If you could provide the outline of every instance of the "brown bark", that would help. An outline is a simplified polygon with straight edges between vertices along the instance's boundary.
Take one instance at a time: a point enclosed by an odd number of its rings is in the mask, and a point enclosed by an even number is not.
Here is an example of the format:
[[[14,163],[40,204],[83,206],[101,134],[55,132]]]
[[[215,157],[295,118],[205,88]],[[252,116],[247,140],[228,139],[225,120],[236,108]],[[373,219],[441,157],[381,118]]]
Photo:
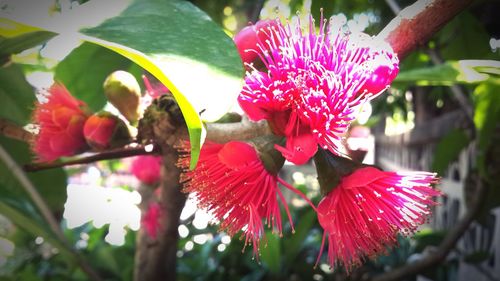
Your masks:
[[[161,175],[161,193],[160,204],[161,208],[160,227],[156,239],[153,239],[144,233],[142,229],[138,234],[136,242],[136,251],[134,271],[134,281],[165,281],[176,280],[176,268],[179,218],[186,200],[186,195],[181,192],[181,186],[179,182],[179,178],[180,172],[176,165],[178,158],[178,153],[174,147],[180,141],[188,138],[185,125],[174,112],[178,111],[177,104],[167,101],[169,106],[167,111],[159,111],[156,108],[155,120],[150,120],[151,123],[144,123],[144,131],[150,134],[142,137],[154,141],[156,146],[160,147],[163,160]],[[145,201],[141,207],[143,214],[151,197],[151,190],[148,192],[143,192]]]
[[[424,44],[442,27],[454,17],[468,6],[474,0],[436,0],[432,1],[426,0],[421,0],[402,10],[382,31],[378,36],[390,44],[401,60],[416,48]]]

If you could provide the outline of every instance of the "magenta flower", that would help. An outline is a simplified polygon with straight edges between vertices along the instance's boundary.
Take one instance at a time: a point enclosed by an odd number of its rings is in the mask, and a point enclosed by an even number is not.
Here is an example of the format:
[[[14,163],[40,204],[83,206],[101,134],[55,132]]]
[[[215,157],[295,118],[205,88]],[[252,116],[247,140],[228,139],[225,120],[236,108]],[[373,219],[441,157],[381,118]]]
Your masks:
[[[155,240],[161,227],[161,218],[162,212],[160,204],[156,202],[151,202],[153,203],[150,203],[146,212],[144,215],[141,220],[141,224],[144,228],[146,232],[146,233],[151,239]]]
[[[274,133],[288,137],[286,147],[279,147],[285,158],[296,164],[304,164],[317,152],[317,145],[310,146],[312,142],[338,155],[342,136],[347,130],[349,125],[354,119],[360,105],[382,93],[398,73],[398,59],[389,46],[363,33],[344,33],[340,27],[326,27],[326,22],[321,18],[320,30],[317,34],[311,17],[307,31],[303,32],[300,26],[296,28],[284,26],[278,21],[272,27],[276,36],[270,36],[266,42],[258,41],[259,53],[268,71],[262,72],[255,69],[247,75],[245,85],[238,99],[240,105],[252,121],[267,119]]]
[[[254,254],[258,254],[260,241],[264,235],[264,225],[262,220],[265,219],[267,226],[272,227],[274,232],[282,233],[282,226],[280,210],[277,197],[279,197],[288,215],[292,229],[293,226],[288,207],[282,193],[278,187],[278,182],[309,201],[304,195],[274,174],[266,170],[256,149],[248,143],[236,141],[232,141],[225,144],[206,142],[202,148],[197,168],[189,172],[189,144],[185,144],[181,149],[185,152],[179,161],[179,165],[183,170],[180,181],[184,183],[184,192],[191,192],[195,193],[199,201],[200,206],[208,209],[220,222],[220,230],[225,231],[232,237],[242,229],[246,244],[252,243]]]
[[[325,232],[323,236],[322,244],[317,264],[321,256],[326,236],[328,240],[328,260],[331,266],[343,265],[348,272],[355,266],[359,265],[365,257],[372,257],[386,252],[386,248],[395,245],[397,232],[407,236],[415,232],[418,226],[424,223],[431,211],[430,207],[436,204],[431,197],[442,194],[438,191],[433,189],[430,185],[438,181],[435,174],[424,172],[385,172],[372,167],[366,167],[357,170],[351,174],[343,178],[338,186],[322,199],[317,208],[318,219]]]
[[[32,145],[32,149],[36,153],[38,161],[47,162],[53,161],[63,156],[71,156],[81,152],[87,147],[83,132],[83,127],[88,116],[82,108],[86,106],[85,103],[73,97],[65,87],[61,84],[56,83],[48,89],[47,101],[44,103],[36,103],[33,115],[33,122],[39,125],[39,132]]]
[[[161,164],[162,158],[159,156],[145,155],[135,157],[131,165],[130,170],[132,174],[142,182],[149,185],[153,185],[159,182],[161,173]]]

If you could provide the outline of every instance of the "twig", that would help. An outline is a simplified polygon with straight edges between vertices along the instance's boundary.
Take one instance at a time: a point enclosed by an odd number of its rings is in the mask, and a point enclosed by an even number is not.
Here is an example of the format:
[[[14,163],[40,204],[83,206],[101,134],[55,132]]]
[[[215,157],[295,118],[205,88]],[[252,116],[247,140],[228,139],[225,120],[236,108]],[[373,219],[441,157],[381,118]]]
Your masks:
[[[30,142],[32,140],[33,136],[32,134],[21,127],[8,120],[1,118],[0,119],[0,134],[10,138],[26,142]]]
[[[50,228],[60,241],[65,245],[69,245],[57,221],[54,217],[47,204],[38,192],[30,180],[13,159],[5,150],[1,144],[0,147],[0,159],[4,162],[7,167],[18,180],[21,185],[31,198],[45,220],[49,225]],[[71,251],[75,256],[77,262],[90,279],[96,281],[100,281],[102,280],[92,268],[87,264],[85,260],[79,257],[72,249]]]
[[[458,241],[469,227],[479,213],[484,204],[488,190],[487,185],[483,184],[479,178],[477,181],[478,188],[475,199],[472,206],[457,224],[451,229],[435,252],[427,256],[421,260],[414,263],[403,266],[374,277],[371,281],[379,281],[402,280],[406,277],[417,274],[428,268],[438,264],[444,260],[452,249],[453,249]]]
[[[67,166],[92,163],[103,160],[107,160],[114,159],[123,158],[140,155],[154,154],[159,152],[156,147],[151,151],[146,151],[144,147],[136,147],[132,148],[121,148],[103,152],[92,155],[91,156],[83,157],[67,161],[56,162],[50,163],[36,163],[28,164],[24,166],[24,170],[28,172],[34,172],[49,169],[62,167]]]
[[[253,122],[247,121],[243,121],[236,123],[227,123],[219,124],[215,123],[207,124],[207,140],[209,140],[220,143],[224,143],[233,140],[247,140],[259,136],[260,136],[272,133],[266,121]]]
[[[456,15],[468,6],[474,0],[437,0],[433,1],[427,0],[420,0],[415,3],[400,11],[398,15],[384,28],[378,36],[390,44],[395,52],[397,53],[400,59],[404,58],[408,54],[417,47],[427,42],[429,38],[435,34],[439,29]]]

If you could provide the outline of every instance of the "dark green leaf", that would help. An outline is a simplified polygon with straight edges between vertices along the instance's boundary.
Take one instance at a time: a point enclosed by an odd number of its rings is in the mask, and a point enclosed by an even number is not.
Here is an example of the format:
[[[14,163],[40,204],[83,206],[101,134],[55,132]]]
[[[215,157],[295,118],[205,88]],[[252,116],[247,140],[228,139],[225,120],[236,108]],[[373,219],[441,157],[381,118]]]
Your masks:
[[[452,131],[442,139],[440,141],[437,145],[432,164],[432,171],[436,172],[441,175],[443,174],[451,162],[457,159],[460,152],[468,145],[470,141],[468,137],[465,132],[461,130],[456,129]]]
[[[45,42],[57,34],[51,32],[45,31],[35,31],[37,32],[32,32],[9,38],[4,37],[0,35],[0,57],[12,54],[16,54],[21,52],[25,50],[36,46],[41,44]]]
[[[97,111],[101,110],[107,101],[103,91],[103,83],[107,76],[116,70],[121,70],[130,71],[134,66],[137,71],[138,67],[128,59],[106,48],[90,43],[84,43],[75,49],[62,61],[57,65],[55,73],[55,80],[63,83],[74,96],[86,102],[92,111]],[[135,74],[137,79],[140,79],[140,72]]]
[[[474,59],[479,58],[489,58],[494,59],[499,57],[492,52],[489,44],[490,36],[478,18],[466,11],[466,12],[460,14],[456,17],[441,30],[438,35],[437,45],[440,47],[440,52],[443,56],[445,60]]]
[[[24,125],[28,123],[30,119],[32,109],[34,108],[35,96],[34,91],[30,84],[27,82],[21,69],[18,65],[13,64],[9,66],[0,68],[0,117],[8,119],[20,125]]]

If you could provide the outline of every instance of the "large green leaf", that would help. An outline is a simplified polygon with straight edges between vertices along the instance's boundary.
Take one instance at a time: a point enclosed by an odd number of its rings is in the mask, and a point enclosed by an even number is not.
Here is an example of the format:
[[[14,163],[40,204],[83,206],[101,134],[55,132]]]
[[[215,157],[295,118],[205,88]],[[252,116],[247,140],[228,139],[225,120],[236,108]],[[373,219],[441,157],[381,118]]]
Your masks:
[[[440,141],[437,145],[432,164],[432,171],[436,172],[441,175],[443,174],[451,162],[457,159],[460,152],[466,147],[470,140],[464,131],[456,129],[452,131],[442,139]]]
[[[456,83],[469,84],[474,84],[484,82],[486,81],[491,83],[500,84],[500,61],[490,60],[461,60],[459,61],[449,61],[444,64],[430,67],[420,68],[413,69],[399,73],[394,82],[395,84],[402,83],[412,83],[423,86],[430,85],[451,85]]]
[[[67,183],[66,174],[62,168],[59,168],[27,174],[29,178],[42,196],[47,202],[50,208],[54,211],[61,211],[66,200],[66,185]],[[0,137],[0,145],[14,158],[18,165],[23,165],[32,161],[32,156],[28,144],[16,140]],[[28,196],[20,185],[16,178],[4,163],[0,160],[0,185],[9,190],[11,194],[15,195],[18,199],[23,200],[28,197]]]
[[[479,171],[485,176],[485,155],[488,148],[491,144],[492,137],[500,119],[500,85],[485,83],[481,83],[474,91],[475,100],[474,121],[477,130],[479,153],[478,163]]]
[[[202,139],[202,126],[199,114],[207,121],[214,121],[220,118],[234,102],[242,85],[243,69],[242,64],[233,42],[207,15],[187,1],[171,0],[167,1],[159,0],[136,1],[119,16],[108,20],[97,27],[81,31],[88,36],[86,40],[107,47],[137,63],[151,73],[171,90],[182,111],[189,130],[192,148],[191,162],[192,168],[197,160]]]
[[[85,101],[91,110],[99,112],[106,103],[106,98],[103,92],[103,82],[109,74],[116,70],[123,70],[135,72],[135,76],[140,80],[140,72],[138,66],[133,63],[128,59],[106,48],[90,43],[84,43],[76,48],[57,65],[55,73],[55,80],[62,82],[75,97]]]
[[[0,67],[0,117],[13,121],[19,125],[24,125],[28,123],[30,119],[32,109],[34,105],[35,99],[34,91],[30,84],[27,82],[21,69],[18,65],[13,64],[7,67]]]

